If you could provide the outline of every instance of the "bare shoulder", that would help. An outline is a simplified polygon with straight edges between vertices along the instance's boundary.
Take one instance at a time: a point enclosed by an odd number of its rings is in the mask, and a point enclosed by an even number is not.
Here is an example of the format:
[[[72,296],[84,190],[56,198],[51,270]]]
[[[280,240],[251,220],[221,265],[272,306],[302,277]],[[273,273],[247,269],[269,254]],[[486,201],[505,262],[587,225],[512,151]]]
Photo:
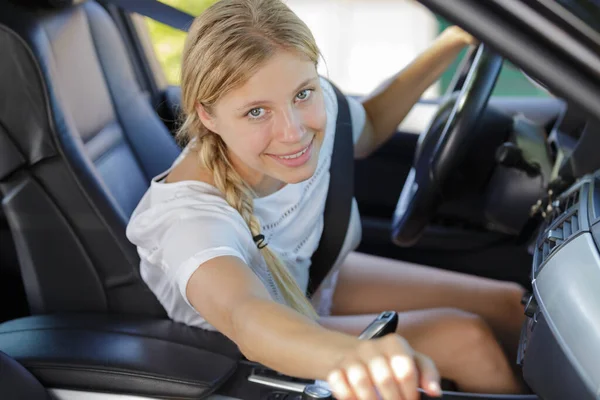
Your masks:
[[[170,172],[165,179],[165,183],[173,183],[185,181],[199,181],[214,185],[214,180],[212,174],[206,168],[202,166],[198,159],[197,153],[193,151],[189,151],[184,157]]]

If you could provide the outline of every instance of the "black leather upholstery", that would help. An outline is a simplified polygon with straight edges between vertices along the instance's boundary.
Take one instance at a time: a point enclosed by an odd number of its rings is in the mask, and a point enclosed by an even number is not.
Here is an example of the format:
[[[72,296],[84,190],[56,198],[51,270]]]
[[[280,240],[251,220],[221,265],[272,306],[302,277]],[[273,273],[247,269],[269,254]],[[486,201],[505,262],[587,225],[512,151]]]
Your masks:
[[[62,7],[30,7],[4,1],[0,5],[0,51],[12,56],[0,58],[0,190],[4,196],[3,207],[14,237],[31,312],[35,314],[63,311],[113,312],[165,317],[164,310],[139,276],[137,251],[125,236],[125,228],[131,213],[146,189],[151,178],[167,168],[179,153],[179,148],[138,87],[124,45],[114,24],[103,8],[93,1]]]
[[[119,316],[74,314],[63,316],[35,316],[16,320],[0,325],[0,348],[31,371],[45,387],[169,398],[188,399],[201,398],[211,393],[224,383],[235,372],[239,355],[236,347],[221,334],[192,328],[172,321]],[[205,348],[221,348],[221,354],[217,354]]]
[[[2,352],[0,352],[0,395],[3,400],[50,400],[50,396],[38,380],[19,363]]]
[[[59,8],[71,6],[76,3],[83,1],[81,0],[8,0],[28,6],[40,7],[55,8]]]

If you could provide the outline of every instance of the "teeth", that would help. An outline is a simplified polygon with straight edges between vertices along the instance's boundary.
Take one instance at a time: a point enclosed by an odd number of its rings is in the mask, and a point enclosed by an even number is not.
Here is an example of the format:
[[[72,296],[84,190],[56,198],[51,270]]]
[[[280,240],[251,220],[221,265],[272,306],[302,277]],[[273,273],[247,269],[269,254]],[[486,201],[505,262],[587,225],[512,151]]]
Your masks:
[[[284,159],[294,159],[299,157],[305,153],[308,149],[308,145],[305,149],[297,153],[291,155],[285,156],[278,156],[279,158]]]

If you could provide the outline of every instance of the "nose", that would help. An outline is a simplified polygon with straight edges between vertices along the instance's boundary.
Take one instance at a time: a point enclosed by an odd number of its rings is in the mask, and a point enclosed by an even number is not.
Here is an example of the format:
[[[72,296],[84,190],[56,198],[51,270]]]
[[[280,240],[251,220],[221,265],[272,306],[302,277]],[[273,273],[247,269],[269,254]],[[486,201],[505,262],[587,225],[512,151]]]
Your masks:
[[[302,118],[298,111],[292,108],[287,110],[281,114],[280,135],[280,139],[282,142],[293,143],[297,143],[301,141],[306,132],[303,122]]]

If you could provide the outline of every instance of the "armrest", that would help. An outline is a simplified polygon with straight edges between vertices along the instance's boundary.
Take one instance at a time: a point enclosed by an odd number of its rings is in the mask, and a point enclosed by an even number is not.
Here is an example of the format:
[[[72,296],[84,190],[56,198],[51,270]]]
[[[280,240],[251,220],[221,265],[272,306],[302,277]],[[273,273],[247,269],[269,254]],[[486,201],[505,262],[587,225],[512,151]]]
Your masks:
[[[0,393],[4,395],[12,396],[11,399],[50,400],[50,396],[43,386],[21,365],[0,351]]]
[[[235,345],[221,334],[194,328],[167,320],[148,319],[128,316],[70,314],[38,316],[23,318],[0,325],[0,349],[26,367],[45,387],[157,397],[178,398],[200,398],[213,392],[233,374],[241,356]]]

